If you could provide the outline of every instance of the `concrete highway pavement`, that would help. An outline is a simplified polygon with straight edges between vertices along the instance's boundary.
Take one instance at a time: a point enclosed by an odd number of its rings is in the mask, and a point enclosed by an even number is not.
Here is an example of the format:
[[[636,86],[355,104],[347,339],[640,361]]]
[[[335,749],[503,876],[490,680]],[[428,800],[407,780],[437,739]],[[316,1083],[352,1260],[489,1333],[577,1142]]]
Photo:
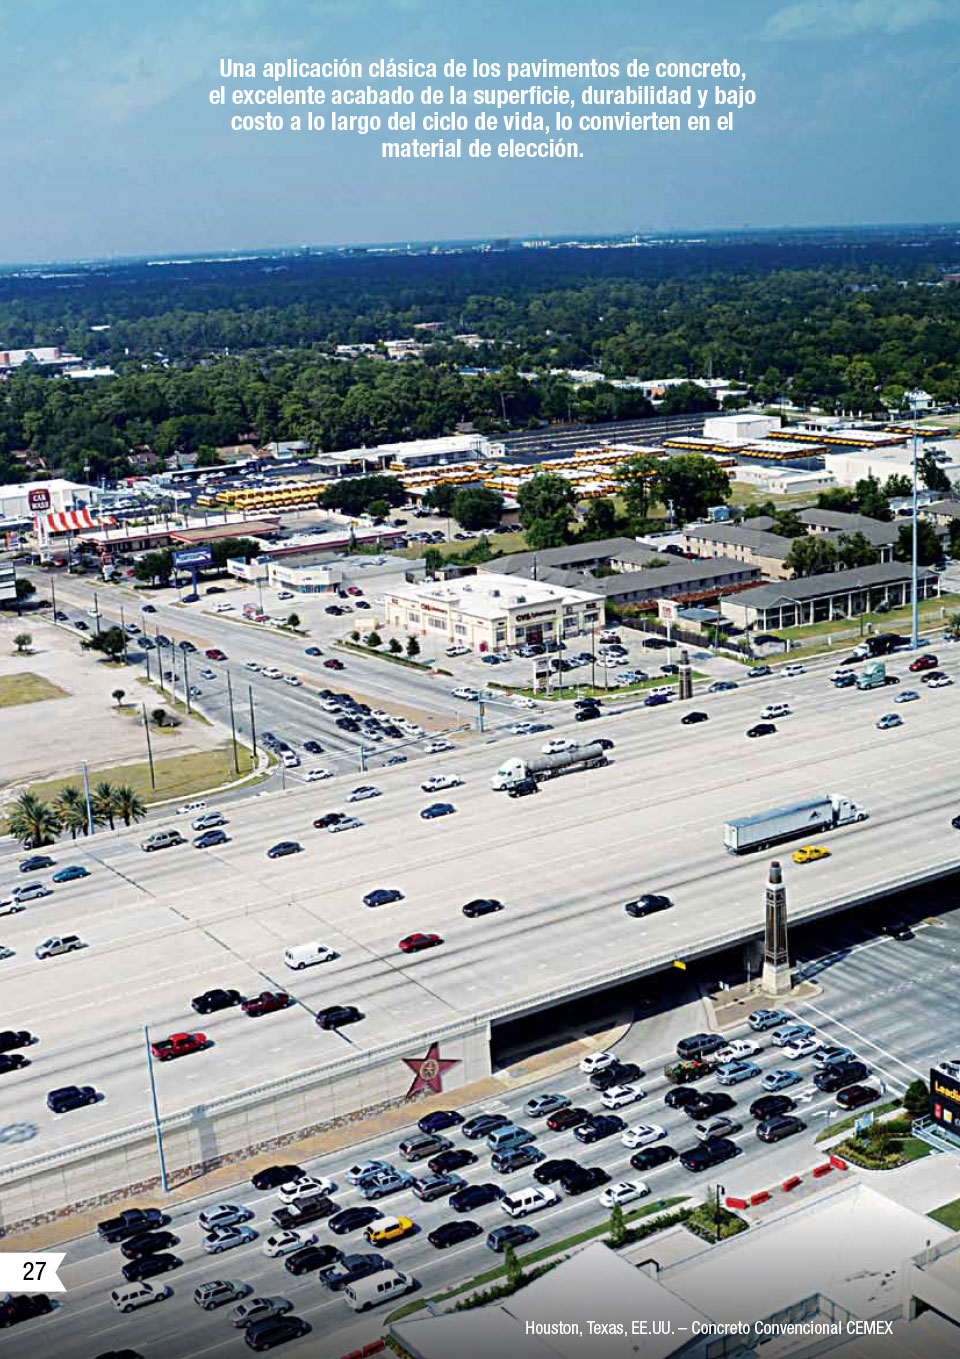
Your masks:
[[[610,766],[550,781],[536,797],[515,801],[489,790],[489,777],[506,752],[538,750],[542,737],[476,747],[370,777],[384,796],[351,806],[365,825],[340,835],[312,829],[315,816],[340,807],[357,777],[251,799],[229,808],[228,845],[202,852],[188,844],[147,856],[138,847],[144,831],[125,831],[55,848],[56,863],[85,862],[93,873],[0,922],[0,940],[16,953],[3,963],[5,1022],[39,1034],[31,1068],[3,1077],[7,1117],[37,1127],[30,1154],[143,1120],[148,1110],[142,1024],[157,1037],[189,1027],[212,1035],[215,1047],[158,1070],[161,1108],[168,1113],[222,1095],[335,1058],[351,1047],[369,1050],[460,1016],[529,1009],[554,987],[574,994],[663,959],[688,957],[727,934],[760,930],[768,855],[735,859],[722,849],[722,821],[812,793],[843,792],[869,809],[869,821],[827,835],[831,859],[797,868],[783,849],[791,917],[815,914],[829,901],[960,854],[950,818],[958,810],[955,778],[942,741],[956,720],[958,688],[928,693],[905,709],[905,726],[881,733],[874,726],[892,691],[834,692],[822,674],[751,686],[697,701],[712,717],[700,726],[681,727],[679,707],[640,710],[568,729],[582,739],[602,731],[617,743]],[[218,984],[250,994],[282,986],[298,999],[296,1008],[254,1021],[230,1010],[200,1021],[189,1008],[190,996]],[[95,1084],[107,1096],[102,1103],[56,1119],[42,1105],[46,1091],[71,1082]],[[434,798],[418,789],[423,777],[438,770],[460,774],[466,784],[445,795],[459,811],[437,822],[422,821],[417,812]],[[280,961],[284,946],[318,938],[341,954],[334,962],[293,974]],[[790,698],[795,710],[774,736],[750,741],[742,733],[773,696]],[[311,1012],[330,1003],[358,1004],[367,1018],[340,1034],[317,1031]],[[90,947],[62,958],[34,961],[35,943],[59,931],[79,931]],[[645,890],[667,891],[675,908],[641,921],[624,916],[622,901]],[[413,931],[441,933],[445,944],[421,955],[400,954],[398,940]],[[507,904],[501,913],[470,921],[460,913],[466,899],[490,895]],[[362,906],[363,893],[384,886],[403,890],[404,901],[374,910]],[[264,856],[269,844],[299,838],[306,852],[272,862]],[[0,885],[23,881],[8,854],[0,862]],[[2,1163],[21,1159],[26,1149],[3,1147]]]
[[[273,1231],[268,1215],[279,1204],[275,1192],[259,1193],[246,1183],[174,1209],[170,1228],[181,1240],[172,1250],[185,1264],[153,1283],[172,1285],[173,1298],[123,1317],[110,1306],[109,1291],[121,1282],[119,1249],[90,1236],[69,1243],[61,1273],[68,1290],[55,1314],[7,1333],[0,1346],[15,1344],[17,1359],[46,1359],[52,1345],[59,1359],[84,1359],[101,1350],[133,1345],[151,1359],[226,1359],[244,1352],[242,1337],[225,1319],[230,1307],[204,1314],[191,1299],[199,1283],[216,1278],[243,1280],[259,1295],[286,1296],[313,1327],[312,1334],[288,1347],[291,1354],[317,1353],[318,1342],[332,1358],[378,1336],[389,1308],[368,1318],[357,1318],[341,1297],[330,1295],[313,1276],[292,1277],[280,1261],[262,1256],[262,1240]],[[600,1096],[576,1068],[483,1105],[537,1131],[537,1145],[547,1157],[571,1157],[584,1165],[604,1167],[613,1180],[642,1178],[649,1185],[652,1199],[691,1195],[702,1199],[721,1179],[729,1195],[747,1195],[805,1169],[819,1159],[811,1140],[835,1105],[835,1096],[821,1094],[813,1085],[811,1059],[791,1062],[761,1034],[761,1069],[795,1065],[804,1081],[790,1090],[808,1131],[777,1145],[757,1142],[747,1108],[761,1092],[758,1077],[731,1089],[742,1130],[732,1135],[744,1154],[711,1173],[693,1175],[674,1162],[646,1173],[633,1170],[619,1134],[585,1147],[569,1131],[555,1133],[522,1113],[526,1099],[549,1090],[567,1094],[576,1106],[600,1113]],[[457,1216],[442,1199],[424,1205],[408,1189],[378,1202],[383,1213],[411,1216],[420,1229],[417,1235],[383,1250],[395,1267],[419,1280],[423,1297],[466,1281],[495,1266],[498,1258],[485,1249],[482,1236],[440,1252],[425,1239],[431,1229]],[[644,1099],[619,1111],[628,1126],[652,1122],[665,1128],[664,1141],[680,1152],[696,1143],[692,1120],[662,1103],[668,1087],[661,1070],[674,1054],[644,1051],[641,1023],[616,1047],[619,1055],[645,1064]],[[259,1240],[222,1256],[203,1256],[196,1213],[218,1201],[251,1206]],[[348,1164],[375,1156],[401,1165],[396,1146],[408,1132],[398,1132],[327,1156],[305,1167],[337,1182],[333,1197],[340,1208],[365,1202],[344,1177]],[[568,1198],[526,1220],[541,1234],[530,1249],[561,1240],[608,1217],[594,1193]],[[459,1172],[468,1183],[497,1182],[507,1191],[532,1182],[532,1167],[501,1178],[491,1171],[485,1142],[469,1142],[455,1128],[445,1135],[478,1154],[479,1162]],[[311,1227],[322,1243],[331,1242],[348,1251],[368,1250],[359,1232],[338,1238],[322,1223]],[[875,1075],[893,1090],[904,1088],[896,1065],[864,1054]],[[495,1203],[463,1215],[479,1223],[485,1232],[509,1221]],[[423,1162],[410,1168],[416,1175],[429,1173]],[[462,1109],[465,1117],[480,1111],[477,1106]],[[712,1077],[697,1089],[715,1089]]]

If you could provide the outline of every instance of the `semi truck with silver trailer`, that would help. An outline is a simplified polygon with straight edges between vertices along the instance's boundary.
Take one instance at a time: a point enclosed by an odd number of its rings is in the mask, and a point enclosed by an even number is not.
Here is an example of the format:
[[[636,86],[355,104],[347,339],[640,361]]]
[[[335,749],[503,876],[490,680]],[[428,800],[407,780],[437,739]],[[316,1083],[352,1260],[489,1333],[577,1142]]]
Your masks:
[[[605,748],[596,741],[575,749],[547,755],[539,755],[526,758],[514,757],[504,762],[491,779],[491,788],[495,791],[506,791],[527,779],[532,779],[537,783],[559,775],[583,769],[603,766],[609,763]]]
[[[739,855],[764,849],[784,841],[799,838],[806,838],[837,827],[866,820],[869,813],[844,795],[826,794],[749,816],[731,819],[723,824],[724,845],[728,852]]]

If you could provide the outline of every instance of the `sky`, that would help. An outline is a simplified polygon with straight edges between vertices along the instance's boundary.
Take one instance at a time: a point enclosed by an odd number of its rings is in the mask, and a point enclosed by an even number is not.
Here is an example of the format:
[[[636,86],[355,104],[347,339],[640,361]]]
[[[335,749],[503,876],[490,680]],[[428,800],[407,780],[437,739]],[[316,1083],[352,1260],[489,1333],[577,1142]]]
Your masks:
[[[298,245],[487,237],[960,220],[960,189],[955,167],[960,88],[960,0],[585,0],[275,0],[139,0],[31,0],[0,8],[0,83],[5,95],[0,157],[1,260],[16,262],[226,251]],[[288,57],[306,60],[538,61],[729,61],[741,64],[745,81],[707,81],[709,87],[754,89],[756,105],[734,111],[731,130],[706,134],[464,133],[464,149],[472,137],[577,140],[582,159],[383,161],[378,137],[326,132],[237,133],[228,126],[235,109],[211,106],[208,91],[221,86],[220,58],[261,63]],[[623,76],[609,87],[666,83]],[[396,133],[435,141],[441,133]],[[259,78],[226,89],[269,85]]]

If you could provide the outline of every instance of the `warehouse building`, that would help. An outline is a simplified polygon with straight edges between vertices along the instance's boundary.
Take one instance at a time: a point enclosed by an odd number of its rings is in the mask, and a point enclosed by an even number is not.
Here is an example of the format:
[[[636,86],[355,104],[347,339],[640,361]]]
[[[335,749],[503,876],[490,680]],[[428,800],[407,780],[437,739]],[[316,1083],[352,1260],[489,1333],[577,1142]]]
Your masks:
[[[789,627],[849,618],[881,608],[901,607],[911,600],[911,571],[909,565],[891,562],[758,586],[721,599],[721,613],[740,628],[764,632]],[[922,568],[919,573],[919,599],[939,596],[939,577],[933,572]]]
[[[585,635],[603,622],[603,600],[595,590],[572,589],[541,581],[507,581],[497,576],[476,575],[443,582],[412,584],[384,591],[383,600],[387,626],[409,634],[428,637],[441,644],[461,644],[482,652]]]
[[[415,580],[424,578],[425,564],[423,559],[414,560],[387,555],[377,556],[364,555],[348,556],[329,556],[307,561],[282,559],[270,560],[266,563],[266,578],[269,585],[303,594],[335,592],[345,587],[356,586],[367,591],[380,588],[386,578]]]

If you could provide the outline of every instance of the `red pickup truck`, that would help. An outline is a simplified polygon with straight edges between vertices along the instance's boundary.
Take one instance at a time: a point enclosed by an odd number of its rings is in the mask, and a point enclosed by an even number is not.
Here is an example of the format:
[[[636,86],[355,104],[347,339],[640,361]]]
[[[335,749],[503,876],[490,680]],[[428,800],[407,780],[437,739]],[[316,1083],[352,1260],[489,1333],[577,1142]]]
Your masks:
[[[208,1038],[202,1033],[183,1032],[174,1034],[165,1039],[151,1042],[151,1053],[158,1061],[165,1061],[204,1050],[208,1045]]]

